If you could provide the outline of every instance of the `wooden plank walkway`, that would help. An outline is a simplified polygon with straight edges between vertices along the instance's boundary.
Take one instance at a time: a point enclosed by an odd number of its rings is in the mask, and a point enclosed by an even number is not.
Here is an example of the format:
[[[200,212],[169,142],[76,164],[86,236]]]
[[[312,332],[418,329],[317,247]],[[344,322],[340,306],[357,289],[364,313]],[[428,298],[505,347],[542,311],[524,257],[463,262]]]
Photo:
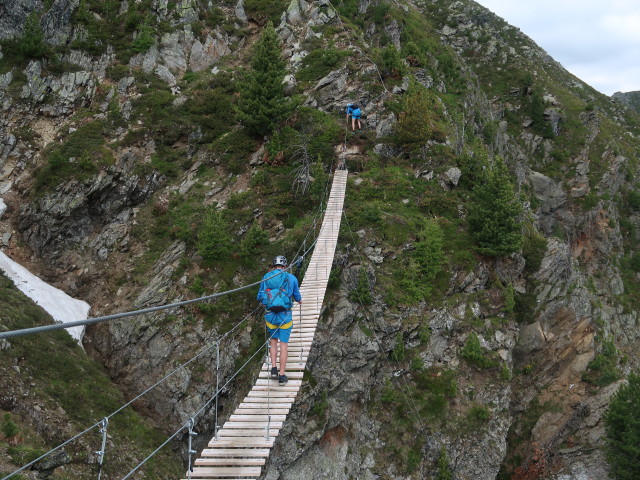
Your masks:
[[[270,366],[265,359],[255,385],[222,427],[194,463],[193,472],[187,472],[187,478],[207,480],[255,479],[260,476],[271,448],[301,387],[303,373],[315,333],[330,274],[340,228],[348,171],[336,169],[319,237],[300,288],[303,304],[295,306],[293,312],[294,325],[290,338],[286,372],[289,380],[285,386],[279,386],[278,382],[269,378]]]

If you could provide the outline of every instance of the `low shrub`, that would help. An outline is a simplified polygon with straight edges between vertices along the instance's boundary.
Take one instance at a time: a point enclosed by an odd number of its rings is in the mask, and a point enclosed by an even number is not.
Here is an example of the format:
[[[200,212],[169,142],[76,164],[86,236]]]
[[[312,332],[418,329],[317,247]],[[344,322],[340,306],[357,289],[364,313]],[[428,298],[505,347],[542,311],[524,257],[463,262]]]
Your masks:
[[[621,375],[617,367],[618,359],[618,352],[612,340],[608,339],[603,341],[602,347],[602,351],[595,356],[588,365],[586,370],[582,376],[582,380],[600,387],[608,385],[619,379]]]
[[[485,352],[481,345],[478,337],[476,333],[471,331],[463,347],[460,352],[460,356],[473,365],[482,369],[490,368],[495,365],[495,362],[486,356]]]

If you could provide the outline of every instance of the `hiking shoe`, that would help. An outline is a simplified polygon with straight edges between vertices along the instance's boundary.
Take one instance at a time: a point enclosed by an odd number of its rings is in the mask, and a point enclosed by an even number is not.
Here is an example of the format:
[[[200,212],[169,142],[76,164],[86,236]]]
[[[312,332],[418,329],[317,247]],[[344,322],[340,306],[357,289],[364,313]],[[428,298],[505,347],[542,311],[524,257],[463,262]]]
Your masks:
[[[275,380],[278,379],[278,370],[276,367],[272,367],[270,373],[270,377]]]
[[[279,385],[284,385],[288,382],[288,378],[285,374],[279,376]]]

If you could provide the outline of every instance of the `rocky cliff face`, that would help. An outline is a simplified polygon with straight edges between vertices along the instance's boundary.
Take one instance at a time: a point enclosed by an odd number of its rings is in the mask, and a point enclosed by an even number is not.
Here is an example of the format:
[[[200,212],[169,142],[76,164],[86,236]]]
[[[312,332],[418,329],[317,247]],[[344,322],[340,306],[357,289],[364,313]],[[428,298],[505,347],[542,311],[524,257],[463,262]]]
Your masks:
[[[52,2],[7,2],[0,6],[0,28],[5,39],[19,39],[30,12],[36,11],[49,54],[15,63],[7,43],[2,48],[12,65],[0,71],[0,194],[5,205],[3,243],[58,285],[96,305],[96,314],[157,305],[194,296],[205,288],[217,291],[247,282],[259,273],[262,250],[245,257],[235,251],[234,265],[204,262],[196,243],[206,208],[213,206],[230,213],[229,231],[238,246],[256,226],[280,249],[297,231],[288,215],[309,213],[284,194],[263,193],[277,167],[272,144],[244,137],[231,114],[236,79],[261,25],[274,18],[290,73],[285,81],[288,94],[299,94],[306,116],[325,119],[321,129],[297,117],[289,121],[311,149],[309,137],[328,135],[347,101],[358,101],[366,113],[366,133],[350,138],[343,152],[341,131],[326,141],[341,152],[354,172],[348,202],[350,221],[367,220],[341,242],[334,286],[330,293],[304,391],[279,439],[265,479],[430,478],[449,469],[455,479],[501,479],[539,453],[551,465],[539,478],[578,480],[606,477],[602,416],[623,375],[639,366],[636,289],[637,272],[628,266],[637,253],[631,240],[640,223],[636,189],[638,140],[628,111],[577,80],[525,36],[473,2],[337,2],[292,0],[266,12],[243,1],[204,6],[192,1],[94,4],[59,0]],[[84,348],[102,363],[118,386],[130,396],[225,331],[235,318],[215,306],[104,324],[89,330]],[[523,251],[498,260],[481,257],[462,241],[472,169],[461,159],[502,155],[524,205],[526,239]],[[448,271],[432,295],[419,301],[389,301],[389,277],[402,286],[403,259],[415,248],[417,233],[410,209],[415,204],[420,216],[443,218],[453,228],[458,257],[451,250]],[[208,398],[213,378],[211,370],[186,369],[152,394],[139,409],[159,424],[181,423]],[[415,81],[439,97],[434,106],[445,131],[416,154],[394,140],[405,96]],[[226,348],[222,371],[228,377],[255,341],[259,323],[245,327]],[[590,363],[609,341],[615,345],[615,378],[600,389]],[[110,38],[103,33],[113,26],[105,11],[117,19],[134,19]],[[224,393],[223,415],[243,393],[239,386]],[[197,428],[210,433],[212,412],[208,409]],[[359,302],[362,277],[373,298]],[[475,357],[464,353],[474,338],[480,343]],[[243,299],[233,313],[250,312],[250,301]],[[122,36],[137,50],[123,48]],[[151,17],[136,17],[143,6]]]
[[[636,91],[632,92],[617,92],[613,94],[612,98],[617,102],[619,102],[628,107],[636,111],[640,111],[640,92]]]

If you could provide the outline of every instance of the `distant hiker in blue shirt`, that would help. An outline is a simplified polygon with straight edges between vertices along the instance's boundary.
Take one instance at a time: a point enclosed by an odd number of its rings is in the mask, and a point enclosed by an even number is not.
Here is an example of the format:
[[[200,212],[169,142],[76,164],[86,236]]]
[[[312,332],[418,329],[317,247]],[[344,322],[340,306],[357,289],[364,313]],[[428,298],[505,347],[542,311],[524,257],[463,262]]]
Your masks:
[[[348,126],[351,114],[353,110],[354,104],[350,103],[348,103],[346,107],[346,116],[347,126]]]
[[[362,128],[360,119],[362,114],[361,110],[357,104],[351,104],[351,103],[347,105],[346,111],[347,125],[349,121],[349,117],[351,117],[352,125],[352,131],[356,132],[355,130],[356,119],[358,124],[358,129],[361,130]]]
[[[265,320],[270,340],[270,355],[272,366],[270,374],[272,379],[278,379],[280,385],[286,384],[288,380],[285,372],[288,354],[288,343],[293,324],[292,315],[293,300],[302,305],[302,299],[297,278],[284,270],[287,266],[287,259],[283,256],[276,256],[273,262],[273,269],[265,274],[261,282],[257,298],[266,308]],[[276,363],[278,343],[280,343],[280,369],[276,368]]]

